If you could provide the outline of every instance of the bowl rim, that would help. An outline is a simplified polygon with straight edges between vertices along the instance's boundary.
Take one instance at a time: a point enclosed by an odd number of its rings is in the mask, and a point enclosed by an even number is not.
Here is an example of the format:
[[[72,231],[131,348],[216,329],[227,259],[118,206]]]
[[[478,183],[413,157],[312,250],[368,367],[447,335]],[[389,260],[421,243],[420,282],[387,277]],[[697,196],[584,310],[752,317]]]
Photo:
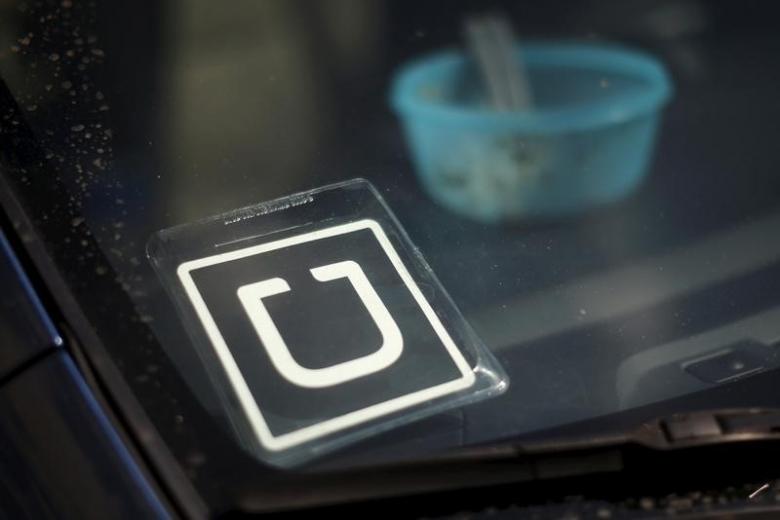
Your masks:
[[[421,83],[429,80],[430,76],[463,64],[466,58],[461,51],[446,50],[425,55],[403,66],[397,74],[390,95],[390,103],[396,113],[404,118],[422,119],[441,124],[498,131],[507,130],[530,133],[557,133],[575,130],[585,130],[624,122],[657,111],[670,99],[673,89],[668,73],[660,61],[645,53],[614,44],[573,42],[554,42],[530,41],[517,48],[530,67],[541,64],[548,65],[571,66],[581,69],[593,69],[633,76],[646,81],[647,88],[636,91],[617,93],[613,96],[596,101],[558,108],[536,108],[526,112],[490,111],[460,105],[429,103],[418,94]]]

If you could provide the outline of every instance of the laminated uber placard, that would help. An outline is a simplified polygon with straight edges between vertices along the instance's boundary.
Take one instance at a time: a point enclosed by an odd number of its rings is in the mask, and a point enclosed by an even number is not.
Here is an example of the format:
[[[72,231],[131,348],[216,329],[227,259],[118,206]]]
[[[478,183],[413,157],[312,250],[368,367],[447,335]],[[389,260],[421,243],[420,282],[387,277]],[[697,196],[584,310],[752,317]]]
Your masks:
[[[365,180],[352,180],[279,199],[155,233],[148,245],[148,255],[174,302],[194,346],[224,402],[223,407],[240,442],[266,462],[283,466],[295,465],[330,450],[405,423],[503,392],[508,383],[505,374],[480,342],[375,189]]]

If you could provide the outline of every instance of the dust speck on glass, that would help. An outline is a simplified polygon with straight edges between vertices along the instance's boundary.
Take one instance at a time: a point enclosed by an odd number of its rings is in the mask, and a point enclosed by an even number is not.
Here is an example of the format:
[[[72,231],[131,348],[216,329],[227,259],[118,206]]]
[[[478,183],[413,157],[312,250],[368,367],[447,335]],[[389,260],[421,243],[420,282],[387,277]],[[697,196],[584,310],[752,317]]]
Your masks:
[[[657,1],[447,2],[370,0],[305,1],[72,2],[67,0],[0,3],[0,169],[4,184],[32,222],[13,221],[25,242],[39,240],[63,277],[91,334],[86,351],[115,366],[159,435],[196,484],[264,473],[256,451],[240,442],[243,420],[224,408],[237,405],[232,392],[215,386],[209,361],[193,340],[204,323],[186,319],[148,259],[145,246],[156,232],[228,215],[200,256],[218,255],[253,233],[291,233],[291,226],[317,226],[339,215],[314,212],[306,222],[295,220],[317,204],[287,196],[362,177],[380,194],[411,263],[429,270],[414,282],[441,320],[455,311],[512,383],[481,402],[462,403],[310,456],[302,464],[314,468],[422,454],[496,439],[539,435],[589,420],[608,427],[703,407],[778,406],[778,398],[757,390],[777,372],[780,335],[780,182],[774,158],[778,100],[776,8],[769,4],[670,0]],[[391,310],[405,297],[382,286],[375,291]],[[290,347],[299,358],[325,369],[331,362]],[[268,313],[297,290],[267,297]],[[275,229],[253,230],[254,223],[274,221]],[[261,204],[286,199],[281,212]],[[436,306],[436,294],[446,294],[446,310]],[[308,274],[300,284],[318,282]]]

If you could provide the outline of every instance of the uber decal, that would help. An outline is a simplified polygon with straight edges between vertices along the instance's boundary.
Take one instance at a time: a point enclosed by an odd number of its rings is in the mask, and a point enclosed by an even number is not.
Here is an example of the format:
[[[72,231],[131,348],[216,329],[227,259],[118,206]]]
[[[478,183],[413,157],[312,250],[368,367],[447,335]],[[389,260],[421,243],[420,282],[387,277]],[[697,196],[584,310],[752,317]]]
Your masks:
[[[507,380],[487,351],[480,345],[426,265],[403,245],[405,239],[374,190],[363,180],[288,197],[308,203],[267,205],[191,225],[202,229],[173,228],[159,233],[149,245],[150,256],[198,344],[209,351],[202,359],[218,364],[209,368],[213,382],[237,405],[240,418],[239,434],[268,459],[283,461],[286,453],[298,454],[289,460],[302,460],[323,450],[412,419],[501,391]],[[347,218],[332,218],[312,224],[311,216],[321,210],[330,215],[342,205]],[[276,219],[283,232],[273,232]]]

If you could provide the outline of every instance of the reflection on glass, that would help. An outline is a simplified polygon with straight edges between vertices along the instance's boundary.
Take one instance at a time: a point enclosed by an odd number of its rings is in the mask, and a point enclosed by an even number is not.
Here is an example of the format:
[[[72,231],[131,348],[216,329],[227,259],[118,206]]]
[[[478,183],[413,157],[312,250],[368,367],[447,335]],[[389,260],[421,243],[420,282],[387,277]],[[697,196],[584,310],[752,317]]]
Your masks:
[[[420,58],[400,72],[393,91],[393,104],[402,119],[420,181],[431,196],[446,207],[464,215],[486,222],[513,220],[523,217],[553,216],[570,213],[619,198],[632,191],[647,172],[661,109],[670,96],[670,84],[662,64],[648,56],[614,46],[555,42],[507,44],[506,30],[493,34],[474,21],[469,31],[478,68],[460,53],[446,53]],[[490,44],[491,40],[503,40],[502,45]]]

